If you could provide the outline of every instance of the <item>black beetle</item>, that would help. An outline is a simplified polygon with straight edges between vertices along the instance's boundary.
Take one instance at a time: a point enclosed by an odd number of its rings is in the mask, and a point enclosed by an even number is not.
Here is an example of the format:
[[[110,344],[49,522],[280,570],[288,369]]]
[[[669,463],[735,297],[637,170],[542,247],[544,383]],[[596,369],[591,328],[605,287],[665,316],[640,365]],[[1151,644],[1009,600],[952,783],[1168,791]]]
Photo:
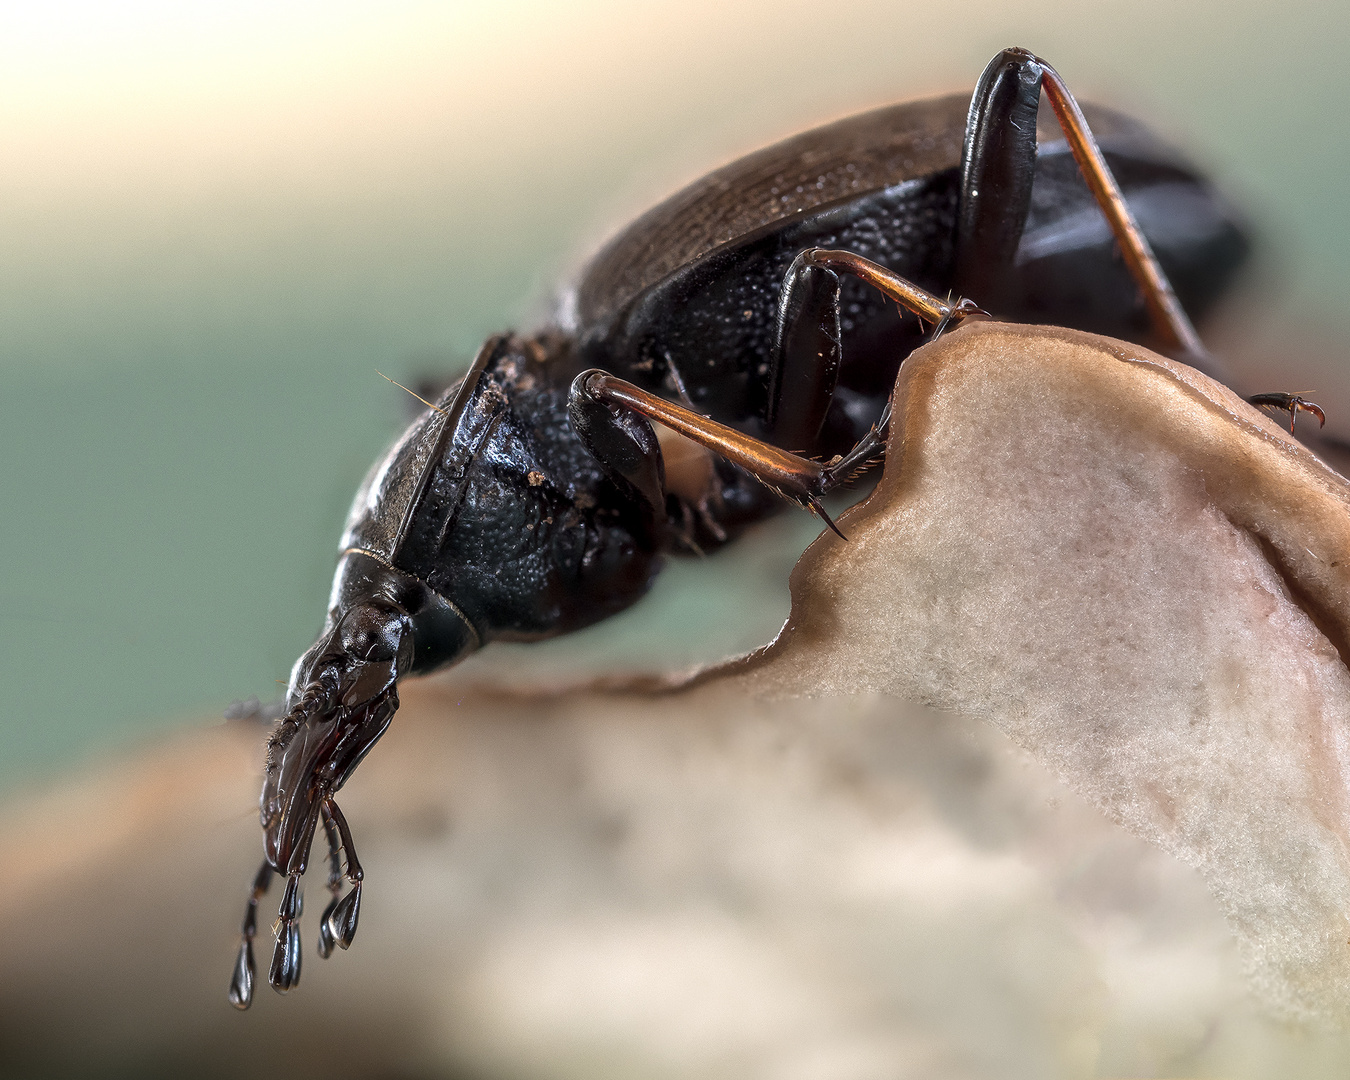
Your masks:
[[[556,326],[530,336],[504,335],[488,341],[464,379],[419,417],[366,479],[349,515],[323,632],[292,670],[283,718],[270,738],[261,803],[265,855],[248,906],[229,1000],[242,1009],[252,1001],[257,906],[275,871],[288,877],[268,981],[281,992],[296,984],[301,969],[299,884],[320,821],[328,838],[331,901],[320,922],[320,954],[349,945],[356,929],[363,875],[334,796],[391,722],[400,678],[452,664],[490,640],[537,640],[588,625],[630,605],[644,593],[665,552],[708,550],[791,498],[825,517],[818,498],[880,457],[891,388],[904,355],[953,321],[986,314],[969,301],[944,302],[935,294],[973,296],[999,318],[1072,326],[1150,343],[1202,367],[1208,362],[1181,306],[1198,313],[1221,293],[1248,248],[1241,230],[1201,178],[1130,120],[1106,110],[1090,111],[1109,169],[1055,71],[1024,50],[1007,50],[990,62],[969,102],[953,96],[881,109],[825,126],[736,161],[677,193],[613,239],[587,268]],[[651,418],[707,448],[669,476]],[[1068,138],[1037,143],[1042,88]],[[1293,412],[1307,403],[1287,396],[1275,403]]]

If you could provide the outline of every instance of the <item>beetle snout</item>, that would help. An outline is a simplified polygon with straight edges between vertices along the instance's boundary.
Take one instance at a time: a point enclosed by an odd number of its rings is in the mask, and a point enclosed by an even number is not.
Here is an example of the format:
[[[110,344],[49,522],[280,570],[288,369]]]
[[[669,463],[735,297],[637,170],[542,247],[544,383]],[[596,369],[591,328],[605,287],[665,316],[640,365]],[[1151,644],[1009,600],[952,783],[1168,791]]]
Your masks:
[[[396,681],[411,664],[413,649],[411,622],[403,609],[387,602],[373,601],[356,605],[336,618],[336,623],[300,660],[293,671],[287,711],[269,741],[266,773],[259,803],[266,861],[279,873],[303,873],[324,801],[336,793],[387,727],[398,705]]]

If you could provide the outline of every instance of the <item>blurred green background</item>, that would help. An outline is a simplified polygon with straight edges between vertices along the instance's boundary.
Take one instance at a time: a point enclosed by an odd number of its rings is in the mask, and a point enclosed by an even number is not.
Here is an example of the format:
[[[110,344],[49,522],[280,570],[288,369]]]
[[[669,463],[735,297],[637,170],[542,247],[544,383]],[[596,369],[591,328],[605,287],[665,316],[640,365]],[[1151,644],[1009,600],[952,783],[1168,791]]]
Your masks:
[[[0,7],[0,478],[5,557],[0,579],[0,790],[179,724],[209,721],[234,697],[271,698],[319,624],[344,507],[369,462],[405,423],[406,401],[375,370],[403,380],[464,366],[487,333],[537,321],[560,283],[607,233],[669,191],[734,155],[818,122],[879,103],[968,87],[997,48],[1020,43],[1051,59],[1081,95],[1141,114],[1211,169],[1259,229],[1264,268],[1226,341],[1259,388],[1316,389],[1341,433],[1350,433],[1350,373],[1343,302],[1350,280],[1350,214],[1342,192],[1350,168],[1344,51],[1350,8],[1335,3],[852,3],[551,3],[133,2],[111,5],[60,1]],[[767,639],[786,610],[786,567],[813,530],[800,516],[704,566],[681,565],[628,621],[568,647],[639,663],[661,644],[661,662],[693,660]]]

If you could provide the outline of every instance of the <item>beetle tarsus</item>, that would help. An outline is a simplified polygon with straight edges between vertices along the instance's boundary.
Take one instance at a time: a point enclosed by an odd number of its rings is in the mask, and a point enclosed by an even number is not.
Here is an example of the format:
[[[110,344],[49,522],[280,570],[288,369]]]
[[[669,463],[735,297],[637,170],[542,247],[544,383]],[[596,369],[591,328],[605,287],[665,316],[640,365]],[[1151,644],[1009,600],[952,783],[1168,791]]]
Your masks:
[[[842,540],[847,542],[848,538],[840,529],[815,496],[808,496],[806,502],[811,511],[821,518],[830,529]]]

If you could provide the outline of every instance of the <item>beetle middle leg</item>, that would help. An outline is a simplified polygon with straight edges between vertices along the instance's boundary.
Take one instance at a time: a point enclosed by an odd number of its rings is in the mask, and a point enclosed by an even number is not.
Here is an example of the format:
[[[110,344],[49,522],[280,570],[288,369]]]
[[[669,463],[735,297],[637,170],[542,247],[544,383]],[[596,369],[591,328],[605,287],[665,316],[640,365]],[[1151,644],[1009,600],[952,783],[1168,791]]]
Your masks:
[[[810,248],[797,255],[785,275],[780,295],[776,340],[769,376],[766,428],[778,443],[803,448],[814,444],[833,399],[835,385],[842,360],[840,322],[840,272],[855,277],[935,327],[933,337],[955,320],[985,313],[970,300],[943,301],[885,267],[852,251]],[[884,434],[886,419],[884,412],[871,435]]]
[[[889,405],[875,426],[849,452],[823,463],[784,449],[703,416],[596,368],[578,374],[570,388],[569,411],[573,426],[594,455],[613,476],[637,490],[655,511],[663,507],[661,451],[648,421],[654,421],[703,446],[755,477],[776,493],[815,512],[839,535],[843,536],[823,508],[819,500],[872,463],[884,445]],[[968,300],[944,301],[892,272],[853,253],[810,250],[800,258],[829,275],[842,268],[873,284],[914,313],[937,324],[936,332],[967,317],[985,317],[985,313]]]

